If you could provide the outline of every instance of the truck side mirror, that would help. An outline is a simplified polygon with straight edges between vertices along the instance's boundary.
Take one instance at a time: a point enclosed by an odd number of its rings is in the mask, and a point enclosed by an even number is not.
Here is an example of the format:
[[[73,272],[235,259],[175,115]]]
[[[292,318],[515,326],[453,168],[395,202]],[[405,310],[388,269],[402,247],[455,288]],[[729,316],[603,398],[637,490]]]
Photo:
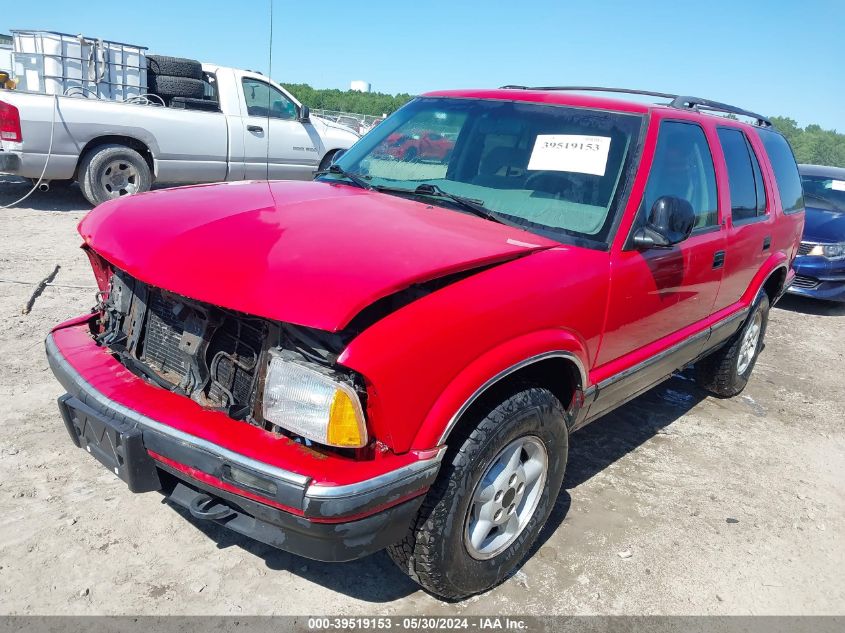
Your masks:
[[[690,202],[685,199],[673,196],[662,196],[655,201],[652,207],[646,224],[635,232],[633,236],[633,244],[640,249],[656,248],[668,248],[686,240],[691,234],[696,221],[696,217]]]
[[[308,106],[302,105],[300,110],[299,121],[304,123],[310,121],[310,110]]]

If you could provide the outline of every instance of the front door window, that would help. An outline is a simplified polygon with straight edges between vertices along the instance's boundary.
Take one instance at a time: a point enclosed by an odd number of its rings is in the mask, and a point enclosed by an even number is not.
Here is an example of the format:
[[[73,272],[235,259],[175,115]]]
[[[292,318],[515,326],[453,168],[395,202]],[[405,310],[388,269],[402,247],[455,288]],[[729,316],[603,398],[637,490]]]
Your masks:
[[[254,116],[287,120],[293,120],[297,118],[297,110],[295,104],[285,95],[277,89],[265,82],[252,78],[244,77],[242,81],[244,96],[249,116]]]

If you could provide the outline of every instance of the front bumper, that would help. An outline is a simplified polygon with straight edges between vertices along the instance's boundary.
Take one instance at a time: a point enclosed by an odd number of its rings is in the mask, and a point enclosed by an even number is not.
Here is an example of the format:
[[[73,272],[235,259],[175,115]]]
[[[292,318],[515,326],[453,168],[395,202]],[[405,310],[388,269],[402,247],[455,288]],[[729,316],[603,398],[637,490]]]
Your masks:
[[[438,471],[443,449],[412,455],[387,457],[378,474],[364,478],[351,476],[357,467],[372,475],[373,464],[332,456],[318,456],[289,440],[224,416],[228,433],[216,435],[212,416],[223,415],[203,409],[188,399],[149,384],[129,372],[91,339],[87,320],[78,320],[55,329],[45,341],[50,367],[69,394],[59,399],[59,408],[73,442],[88,451],[137,492],[160,490],[171,502],[186,508],[198,519],[211,520],[247,536],[291,552],[319,560],[334,561],[350,560],[373,553],[401,539]],[[194,431],[209,431],[204,435],[178,428],[167,417],[176,402],[183,406],[181,421],[193,415]],[[277,463],[256,459],[256,443],[263,441]],[[284,460],[295,464],[298,458],[311,472],[283,467]],[[326,481],[325,473],[345,473],[346,482]],[[160,415],[150,414],[158,405]],[[232,441],[243,442],[239,448]]]
[[[832,261],[816,256],[799,256],[793,264],[796,276],[787,291],[791,294],[832,301],[845,302],[845,260]]]

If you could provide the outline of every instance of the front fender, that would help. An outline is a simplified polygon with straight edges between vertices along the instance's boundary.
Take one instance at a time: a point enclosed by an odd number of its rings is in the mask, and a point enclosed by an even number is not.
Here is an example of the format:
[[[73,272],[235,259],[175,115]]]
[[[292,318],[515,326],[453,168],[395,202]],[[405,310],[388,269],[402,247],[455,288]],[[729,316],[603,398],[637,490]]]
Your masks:
[[[566,358],[575,364],[580,374],[580,389],[586,389],[588,360],[585,342],[572,332],[559,329],[548,329],[528,334],[512,339],[477,358],[452,380],[437,400],[426,416],[413,442],[413,448],[430,447],[443,443],[460,417],[473,402],[488,389],[507,376],[530,364],[549,358],[560,357]]]
[[[374,435],[399,454],[417,446],[436,447],[452,417],[476,390],[504,370],[533,356],[549,352],[568,352],[586,368],[591,366],[599,342],[607,304],[609,258],[606,251],[558,246],[484,269],[421,298],[384,317],[355,337],[337,361],[364,376],[368,384],[367,417]]]

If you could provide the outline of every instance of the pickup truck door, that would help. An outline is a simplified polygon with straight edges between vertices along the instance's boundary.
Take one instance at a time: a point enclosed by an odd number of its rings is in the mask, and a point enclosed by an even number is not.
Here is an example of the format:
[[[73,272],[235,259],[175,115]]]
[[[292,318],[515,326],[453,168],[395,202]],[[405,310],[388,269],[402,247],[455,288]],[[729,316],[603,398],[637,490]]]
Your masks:
[[[711,315],[722,277],[725,254],[725,232],[719,221],[717,187],[712,157],[704,130],[698,124],[678,121],[663,121],[660,125],[656,150],[635,226],[645,218],[655,200],[662,196],[676,196],[689,200],[697,217],[697,224],[690,238],[673,247],[639,250],[628,243],[611,260],[611,284],[606,324],[596,363],[599,393],[590,411],[590,418],[630,395],[638,393],[699,354],[705,342],[703,337],[690,337],[697,323]],[[661,354],[671,347],[673,352]]]
[[[246,110],[244,118],[244,158],[246,179],[287,179],[310,180],[324,153],[323,142],[311,123],[299,121],[299,108],[288,96],[264,80],[249,76],[243,76],[240,81]]]

